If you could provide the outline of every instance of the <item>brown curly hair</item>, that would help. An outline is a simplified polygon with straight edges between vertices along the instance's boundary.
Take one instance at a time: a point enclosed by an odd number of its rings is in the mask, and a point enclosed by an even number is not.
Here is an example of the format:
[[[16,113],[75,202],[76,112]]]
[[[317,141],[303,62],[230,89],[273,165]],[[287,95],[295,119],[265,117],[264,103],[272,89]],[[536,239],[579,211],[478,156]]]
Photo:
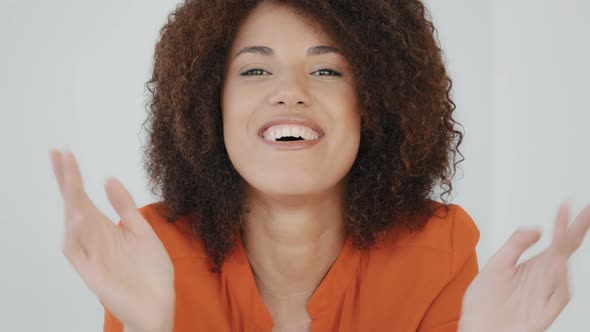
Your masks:
[[[352,66],[361,107],[361,141],[357,157],[347,177],[346,187],[347,219],[345,228],[358,249],[368,248],[387,230],[396,225],[411,231],[420,229],[436,209],[429,196],[438,183],[442,188],[441,199],[452,192],[451,180],[456,170],[455,157],[464,135],[454,127],[458,124],[452,117],[455,105],[450,96],[452,81],[447,75],[429,12],[420,0],[274,0],[292,8],[299,14],[318,22],[335,42]],[[220,100],[226,57],[241,22],[262,0],[186,0],[171,13],[162,29],[155,49],[153,73],[146,86],[150,93],[147,122],[148,138],[144,158],[152,192],[162,198],[159,206],[169,222],[173,222],[181,215],[190,214],[195,233],[204,241],[213,271],[219,271],[224,258],[235,242],[247,213],[244,203],[242,179],[231,163],[224,144]]]

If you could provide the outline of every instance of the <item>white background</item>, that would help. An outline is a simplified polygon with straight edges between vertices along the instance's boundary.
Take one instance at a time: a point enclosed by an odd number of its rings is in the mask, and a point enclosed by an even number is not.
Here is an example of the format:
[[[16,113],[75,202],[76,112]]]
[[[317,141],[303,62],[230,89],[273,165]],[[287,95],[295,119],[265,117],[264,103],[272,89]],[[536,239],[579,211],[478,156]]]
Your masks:
[[[89,291],[62,254],[63,205],[50,165],[48,153],[50,147],[73,150],[79,162],[87,191],[98,207],[114,220],[118,218],[104,194],[104,181],[110,174],[121,180],[141,207],[153,201],[141,163],[142,123],[145,118],[145,82],[149,79],[154,45],[160,28],[177,1],[148,0],[106,1],[35,1],[0,0],[0,193],[3,230],[0,234],[0,321],[2,331],[101,331],[103,311],[96,297]],[[454,99],[457,105],[456,118],[464,127],[465,139],[460,148],[465,158],[455,179],[454,203],[461,205],[474,218],[482,233],[478,251],[481,267],[518,226],[540,226],[546,231],[543,239],[526,256],[540,251],[549,241],[553,221],[560,202],[569,198],[573,204],[572,217],[590,200],[590,148],[590,112],[586,97],[590,86],[590,19],[590,1],[465,1],[428,1],[445,55],[448,70],[454,82]],[[573,299],[549,331],[585,331],[589,322],[585,318],[590,302],[590,256],[589,239],[571,259]]]

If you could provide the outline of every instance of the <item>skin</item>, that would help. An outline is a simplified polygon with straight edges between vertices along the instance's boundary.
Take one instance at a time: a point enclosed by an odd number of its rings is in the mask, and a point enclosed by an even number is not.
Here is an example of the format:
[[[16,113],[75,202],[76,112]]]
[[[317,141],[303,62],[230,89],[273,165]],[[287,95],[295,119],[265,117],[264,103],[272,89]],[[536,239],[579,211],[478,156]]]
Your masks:
[[[222,95],[222,109],[225,144],[231,161],[244,180],[247,205],[252,209],[245,224],[242,242],[252,267],[259,292],[275,323],[272,331],[309,331],[310,321],[305,305],[340,252],[344,243],[344,188],[345,178],[357,155],[360,139],[360,118],[352,73],[346,58],[334,53],[311,56],[306,55],[308,47],[334,44],[317,26],[292,12],[289,8],[263,3],[243,23],[232,46],[226,69]],[[95,207],[85,191],[79,167],[73,154],[50,149],[51,164],[64,204],[64,234],[63,253],[89,288],[124,325],[127,332],[167,332],[173,330],[175,308],[174,269],[164,247],[148,222],[144,219],[129,192],[116,178],[110,177],[105,181],[105,192],[123,227],[118,227]],[[581,245],[590,227],[590,205],[586,205],[570,225],[568,204],[563,204],[555,220],[553,239],[548,248],[532,258],[517,264],[524,252],[541,238],[538,230],[518,229],[475,278],[465,294],[459,332],[481,331],[544,331],[555,319],[571,299],[567,260]],[[272,115],[306,114],[322,127],[325,133],[323,140],[311,149],[296,151],[277,151],[263,144],[257,137],[258,128]],[[233,57],[243,46],[270,46],[274,51],[273,57],[247,53]],[[259,67],[266,71],[263,76],[239,76],[243,72]],[[321,76],[325,68],[338,71],[343,76]]]
[[[225,145],[232,163],[244,180],[247,204],[251,211],[245,223],[243,242],[262,298],[275,322],[275,331],[307,330],[311,321],[306,309],[307,302],[327,272],[344,245],[344,180],[356,157],[360,141],[360,116],[351,68],[346,58],[338,53],[307,55],[308,48],[316,46],[337,46],[315,24],[298,15],[286,6],[263,3],[250,14],[240,27],[232,45],[227,62],[222,94],[222,110]],[[267,119],[279,115],[303,114],[314,120],[325,131],[325,136],[312,148],[290,151],[279,151],[268,146],[258,138],[258,131]],[[236,56],[239,51],[248,46],[265,46],[273,49],[273,56],[247,52]],[[239,75],[259,67],[248,76]],[[326,70],[339,72],[340,76]]]
[[[475,331],[490,332],[494,331],[509,332],[538,332],[545,331],[559,315],[571,299],[568,262],[571,256],[576,252],[583,242],[590,227],[590,204],[586,205],[570,224],[570,204],[566,202],[561,204],[555,219],[552,240],[547,248],[533,257],[519,264],[517,262],[526,250],[539,241],[542,233],[539,229],[519,228],[494,255],[469,286],[463,300],[463,308],[459,331],[464,332]]]
[[[109,177],[105,183],[105,190],[110,202],[125,228],[115,226],[93,203],[86,194],[77,161],[72,154],[50,149],[52,167],[64,202],[64,234],[63,253],[89,288],[125,326],[125,331],[146,332],[167,332],[173,330],[175,292],[173,283],[175,270],[162,244],[147,221],[141,216],[133,199],[125,187],[115,177]],[[563,203],[554,222],[553,240],[545,250],[532,258],[517,264],[523,253],[541,238],[540,230],[518,229],[495,254],[470,285],[464,297],[459,332],[481,331],[526,332],[543,331],[552,324],[571,299],[568,260],[580,247],[590,227],[590,204],[586,205],[570,225],[569,206]],[[309,331],[309,321],[293,321],[293,326],[275,325],[275,331],[289,327],[293,330]]]

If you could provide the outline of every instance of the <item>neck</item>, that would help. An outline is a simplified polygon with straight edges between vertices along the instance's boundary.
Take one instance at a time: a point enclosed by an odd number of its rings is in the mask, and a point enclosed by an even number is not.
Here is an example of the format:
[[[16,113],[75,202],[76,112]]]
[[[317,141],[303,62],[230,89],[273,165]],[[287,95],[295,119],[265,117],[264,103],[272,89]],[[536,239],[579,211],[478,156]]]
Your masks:
[[[293,198],[282,200],[272,199],[259,194],[248,196],[248,206],[250,210],[244,226],[243,239],[244,248],[247,255],[261,296],[275,302],[301,302],[306,303],[325,276],[343,247],[346,239],[344,224],[345,216],[342,189],[334,192],[301,199],[295,204]]]

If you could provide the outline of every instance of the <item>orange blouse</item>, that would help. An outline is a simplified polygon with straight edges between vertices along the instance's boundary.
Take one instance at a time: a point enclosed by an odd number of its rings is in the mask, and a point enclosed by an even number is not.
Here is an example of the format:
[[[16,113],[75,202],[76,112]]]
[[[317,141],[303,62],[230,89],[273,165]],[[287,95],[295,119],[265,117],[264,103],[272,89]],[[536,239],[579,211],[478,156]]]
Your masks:
[[[478,272],[476,245],[479,239],[479,231],[471,217],[459,205],[449,204],[449,213],[445,215],[442,203],[433,202],[439,206],[424,228],[416,232],[392,232],[378,245],[363,252],[354,248],[350,238],[307,304],[308,312],[312,320],[311,332],[395,331],[400,332],[420,331],[439,332],[457,332],[463,294]],[[223,264],[220,273],[210,272],[204,245],[195,235],[186,219],[180,218],[174,223],[167,223],[152,202],[139,210],[152,226],[164,245],[174,265],[176,294],[174,331],[228,331],[271,332],[273,321],[259,294],[246,256],[240,240]],[[104,332],[123,332],[123,325],[105,306]]]

